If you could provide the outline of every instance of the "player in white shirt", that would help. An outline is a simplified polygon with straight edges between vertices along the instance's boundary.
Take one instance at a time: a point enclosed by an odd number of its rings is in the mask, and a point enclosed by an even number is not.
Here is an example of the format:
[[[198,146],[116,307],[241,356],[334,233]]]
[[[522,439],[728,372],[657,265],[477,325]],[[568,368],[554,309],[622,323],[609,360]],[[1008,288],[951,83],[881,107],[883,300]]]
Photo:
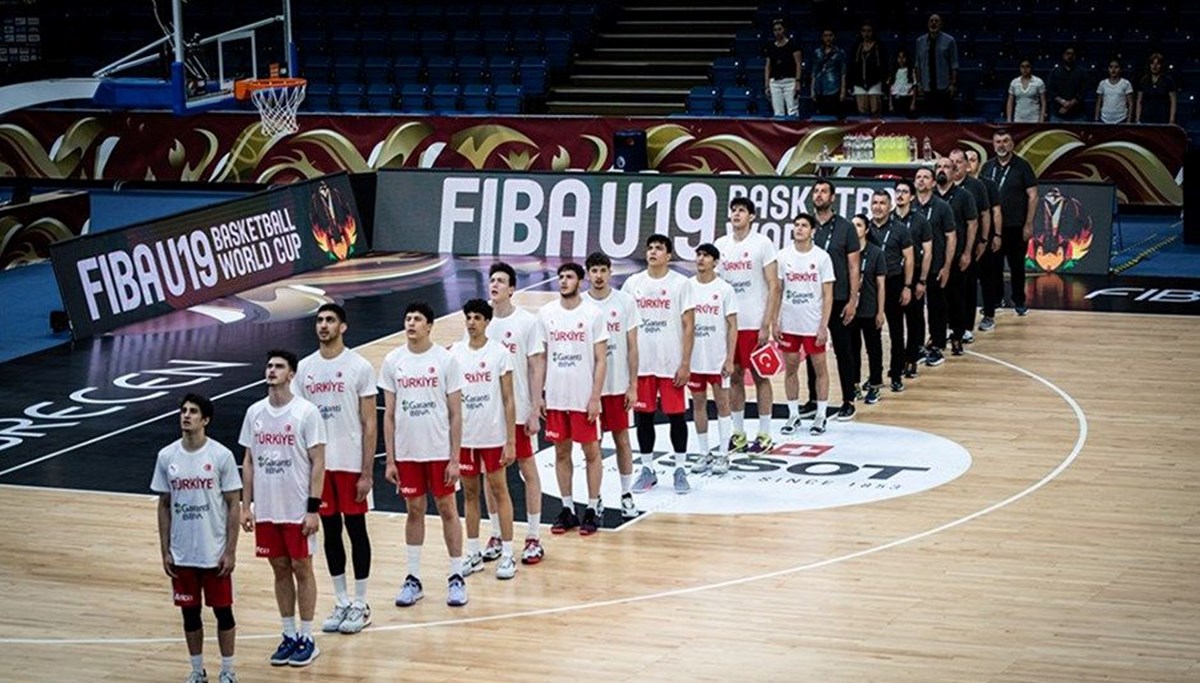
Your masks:
[[[778,272],[783,288],[777,339],[785,359],[785,392],[789,405],[797,405],[799,397],[799,369],[802,361],[801,350],[811,361],[816,377],[816,400],[817,410],[810,431],[811,435],[824,434],[826,427],[829,381],[826,353],[829,321],[833,305],[833,283],[835,279],[832,262],[827,252],[813,243],[815,220],[810,214],[801,213],[794,220],[793,243],[780,251]]]
[[[647,270],[632,275],[623,283],[622,290],[634,298],[642,321],[638,337],[637,399],[634,408],[642,468],[633,486],[635,493],[645,493],[657,484],[657,476],[653,468],[653,452],[656,434],[654,415],[659,397],[663,413],[668,417],[675,465],[674,486],[676,493],[685,494],[691,491],[686,474],[687,440],[685,388],[690,376],[690,364],[694,340],[694,316],[691,285],[688,278],[668,268],[673,249],[670,239],[662,234],[653,234],[646,239]]]
[[[769,377],[761,377],[753,369],[750,359],[755,350],[771,341],[780,303],[780,287],[777,269],[777,249],[769,238],[752,230],[756,210],[754,203],[746,197],[735,197],[730,203],[729,221],[733,232],[716,239],[715,246],[721,255],[720,276],[734,287],[738,310],[738,332],[730,394],[733,435],[728,447],[731,452],[767,453],[774,446],[770,435],[771,416],[773,408],[773,388]],[[744,424],[746,397],[743,378],[747,369],[751,371],[754,383],[759,417],[758,435],[754,441],[747,440]]]
[[[181,438],[159,451],[150,489],[159,494],[157,518],[163,569],[171,579],[174,603],[182,609],[185,639],[193,667],[188,682],[201,683],[208,681],[203,664],[204,633],[201,612],[201,596],[214,613],[218,626],[217,640],[223,661],[218,683],[236,683],[237,677],[233,670],[236,626],[232,610],[233,598],[232,573],[235,567],[239,525],[238,509],[242,485],[235,460],[229,449],[205,435],[213,416],[213,407],[209,398],[189,393],[181,401],[179,414]]]
[[[318,514],[324,485],[325,426],[317,407],[307,400],[293,395],[290,388],[299,362],[294,354],[284,350],[268,351],[265,372],[268,395],[248,408],[241,429],[239,442],[245,449],[243,464],[244,487],[241,516],[243,530],[255,533],[256,556],[268,558],[274,574],[274,591],[283,627],[283,639],[270,660],[272,665],[307,666],[321,653],[311,634],[317,598],[317,587],[312,564],[320,522]],[[297,607],[300,619],[299,630],[296,623]]]
[[[599,425],[602,393],[606,370],[608,332],[599,311],[579,294],[585,270],[578,264],[568,261],[557,268],[560,298],[544,305],[537,314],[546,346],[547,367],[543,386],[534,386],[537,411],[546,417],[545,437],[555,445],[556,461],[555,469],[563,507],[551,529],[557,535],[578,527],[581,535],[591,535],[599,529],[601,519],[600,496],[603,469],[599,440]],[[573,497],[573,443],[579,443],[584,451],[588,492],[588,504],[581,521],[576,515]]]
[[[376,447],[376,382],[372,365],[359,354],[345,347],[346,313],[340,305],[329,303],[318,308],[315,327],[320,349],[300,361],[291,392],[317,405],[326,426],[325,478],[320,514],[324,535],[324,553],[334,588],[335,606],[321,628],[325,632],[357,633],[370,623],[370,610],[366,594],[371,561],[371,548],[366,523],[374,477],[374,459]],[[350,601],[345,573],[347,557],[342,537],[343,525],[351,542],[355,579],[355,599]]]
[[[420,301],[406,306],[404,317],[406,343],[385,355],[379,375],[379,385],[385,396],[384,433],[387,458],[385,478],[396,486],[406,505],[406,542],[407,576],[394,602],[397,606],[410,607],[424,596],[420,576],[421,553],[425,538],[426,493],[432,495],[442,523],[444,540],[450,559],[447,605],[456,607],[465,605],[468,599],[463,575],[462,528],[455,497],[460,471],[460,452],[462,441],[461,401],[463,377],[457,362],[451,352],[429,339],[435,317],[432,308]]]
[[[633,464],[629,433],[629,412],[636,401],[636,387],[632,379],[637,376],[638,360],[637,338],[640,316],[635,303],[629,294],[611,288],[612,262],[606,255],[597,252],[588,256],[585,262],[590,287],[584,295],[600,312],[605,322],[609,336],[607,344],[607,367],[601,403],[601,432],[612,432],[616,452],[621,491],[621,512],[623,519],[637,518],[638,512],[632,495],[633,475]]]
[[[693,290],[695,325],[695,341],[691,362],[691,374],[688,386],[692,395],[694,424],[702,458],[691,468],[694,473],[710,472],[719,476],[729,471],[729,461],[726,445],[731,437],[731,424],[729,394],[730,379],[734,372],[734,359],[738,334],[738,308],[733,287],[716,273],[722,254],[714,244],[704,243],[696,248],[697,275],[690,280]],[[711,386],[717,412],[719,438],[716,457],[709,451],[707,389]]]
[[[462,396],[463,430],[460,466],[466,516],[467,547],[463,570],[464,576],[484,569],[479,543],[481,474],[485,477],[491,503],[489,509],[499,515],[501,538],[501,555],[496,571],[497,578],[504,580],[515,577],[516,566],[513,556],[513,508],[507,485],[507,468],[515,459],[515,439],[516,425],[510,352],[500,344],[487,338],[486,330],[493,317],[493,308],[483,299],[471,299],[463,307],[467,338],[455,344],[451,350],[463,375]]]
[[[516,429],[515,434],[515,456],[525,488],[525,500],[528,528],[521,559],[523,564],[538,564],[544,557],[545,552],[540,540],[540,525],[542,505],[542,490],[531,438],[540,431],[540,417],[533,408],[535,401],[531,388],[536,382],[539,386],[544,382],[545,350],[537,317],[528,311],[514,306],[512,300],[517,283],[515,270],[508,263],[496,262],[489,268],[489,294],[493,308],[493,318],[487,329],[487,338],[503,345],[509,351],[513,378]],[[485,488],[491,526],[491,536],[481,555],[485,561],[497,560],[501,555],[502,549],[499,514],[495,511],[496,505]]]

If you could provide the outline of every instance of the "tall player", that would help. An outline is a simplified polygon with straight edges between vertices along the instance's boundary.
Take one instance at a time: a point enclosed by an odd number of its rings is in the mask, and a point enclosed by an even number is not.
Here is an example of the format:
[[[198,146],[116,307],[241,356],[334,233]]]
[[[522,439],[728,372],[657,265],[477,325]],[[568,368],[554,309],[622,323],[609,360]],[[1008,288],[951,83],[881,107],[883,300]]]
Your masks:
[[[751,352],[772,340],[773,326],[778,316],[781,292],[777,271],[777,249],[769,238],[752,230],[756,209],[752,201],[745,197],[731,199],[729,219],[734,232],[717,238],[714,245],[720,256],[720,276],[734,288],[738,317],[738,330],[730,392],[733,435],[728,447],[733,452],[767,453],[773,445],[770,435],[770,423],[773,406],[773,388],[768,378],[759,376],[750,363]],[[758,435],[753,442],[748,441],[744,425],[746,396],[743,379],[747,368],[751,369],[756,392],[759,420]]]
[[[203,666],[204,631],[201,616],[201,595],[216,616],[222,664],[218,683],[238,683],[233,668],[236,626],[232,610],[233,595],[232,576],[235,565],[239,526],[238,507],[242,485],[234,458],[229,449],[206,435],[206,428],[213,418],[213,407],[209,398],[190,393],[181,400],[179,415],[181,438],[159,451],[150,489],[159,494],[158,527],[164,572],[171,578],[175,604],[182,609],[185,638],[193,669],[186,683],[207,683],[208,678]]]
[[[602,511],[600,500],[603,473],[599,439],[599,424],[602,392],[606,373],[608,332],[599,310],[579,294],[585,271],[578,263],[567,262],[558,267],[559,298],[544,305],[538,315],[548,357],[544,386],[545,396],[536,401],[537,410],[546,417],[546,439],[555,444],[557,480],[562,498],[562,509],[552,528],[553,533],[560,534],[578,527],[581,535],[591,535],[599,529]],[[580,444],[584,453],[589,501],[581,522],[574,511],[572,443]],[[543,387],[535,385],[534,395],[541,396]]]
[[[494,312],[492,321],[487,328],[488,339],[498,342],[509,351],[513,376],[515,414],[515,454],[521,476],[524,482],[528,529],[521,560],[525,564],[538,564],[544,557],[544,549],[540,540],[540,524],[542,500],[540,479],[530,437],[540,432],[540,417],[533,409],[535,398],[530,390],[534,379],[540,387],[544,380],[545,366],[544,342],[536,316],[513,305],[512,299],[517,283],[515,270],[507,263],[497,262],[489,269],[489,293]],[[488,507],[491,518],[492,534],[482,556],[487,562],[501,556],[500,520],[493,501],[489,498]]]
[[[242,529],[255,532],[256,556],[268,558],[274,574],[274,590],[283,628],[283,639],[270,660],[272,665],[307,666],[321,653],[311,634],[317,598],[317,587],[312,565],[319,525],[319,511],[324,484],[325,426],[317,407],[307,400],[293,395],[290,388],[298,365],[297,357],[289,351],[273,350],[268,352],[265,373],[268,395],[247,409],[238,443],[246,448],[243,463],[244,490],[241,515]],[[297,607],[300,615],[299,631],[296,622]]]
[[[515,460],[515,438],[516,426],[510,354],[502,345],[487,338],[486,329],[493,316],[493,308],[483,299],[471,299],[463,307],[467,338],[455,344],[451,350],[463,375],[462,395],[463,433],[460,455],[468,545],[463,571],[464,576],[484,569],[479,544],[480,518],[480,474],[484,475],[492,503],[488,509],[499,515],[501,538],[501,557],[496,569],[497,579],[506,580],[515,577],[516,566],[513,556],[513,508],[507,485],[507,467]]]
[[[662,410],[670,422],[670,436],[675,460],[674,487],[677,494],[690,493],[686,472],[687,438],[685,388],[690,377],[690,365],[694,341],[694,308],[690,280],[668,267],[673,250],[669,237],[655,233],[646,239],[647,269],[627,278],[621,290],[634,297],[643,323],[638,338],[638,359],[637,400],[634,407],[642,469],[633,487],[634,492],[646,492],[658,483],[653,466],[653,451],[656,433],[654,415],[660,397]]]
[[[376,382],[372,365],[355,351],[346,348],[343,337],[347,328],[346,313],[340,305],[329,303],[318,308],[315,326],[320,346],[317,351],[301,360],[292,385],[292,393],[316,404],[325,422],[327,438],[325,483],[319,512],[324,532],[324,552],[334,587],[335,606],[321,627],[324,632],[358,633],[371,621],[366,593],[371,561],[371,548],[366,525],[369,497],[373,484],[373,469],[376,440]],[[347,559],[342,537],[343,525],[350,539],[355,578],[355,599],[350,601],[345,573]]]
[[[462,377],[458,364],[449,350],[433,343],[430,336],[434,322],[433,309],[423,302],[413,302],[406,307],[404,318],[406,343],[386,354],[378,378],[385,397],[384,433],[387,456],[385,478],[396,486],[406,505],[406,544],[407,576],[394,602],[397,606],[410,607],[424,596],[420,577],[421,553],[425,538],[426,493],[432,495],[442,523],[444,540],[450,560],[447,605],[454,607],[466,605],[468,598],[463,576],[462,531],[455,495],[460,472],[459,458],[462,439],[461,399]]]
[[[779,344],[785,358],[785,391],[790,411],[788,424],[799,424],[799,382],[800,350],[804,351],[815,374],[815,390],[810,398],[815,400],[816,409],[810,435],[824,434],[826,427],[829,381],[826,353],[831,315],[836,315],[833,285],[836,277],[832,261],[827,252],[813,243],[816,219],[808,214],[800,214],[794,220],[793,243],[781,251],[779,257],[779,278],[784,282],[778,337]]]
[[[692,394],[694,423],[702,459],[692,468],[695,473],[711,472],[717,475],[724,475],[729,469],[729,458],[726,449],[732,431],[729,400],[729,383],[734,371],[734,359],[738,334],[738,309],[733,287],[727,282],[717,277],[716,271],[722,255],[713,244],[703,243],[696,248],[697,275],[691,280],[695,305],[695,341],[691,362],[691,374],[688,386]],[[711,385],[718,418],[718,433],[717,456],[710,452],[708,431],[707,390]]]
[[[637,374],[638,363],[637,334],[641,323],[636,304],[627,293],[611,289],[612,261],[604,254],[597,252],[586,257],[585,265],[590,285],[585,296],[600,312],[608,331],[606,371],[601,403],[601,430],[612,433],[616,450],[621,492],[621,515],[628,520],[639,514],[632,495],[633,473],[632,452],[629,435],[629,412],[636,401],[636,388],[632,380]]]

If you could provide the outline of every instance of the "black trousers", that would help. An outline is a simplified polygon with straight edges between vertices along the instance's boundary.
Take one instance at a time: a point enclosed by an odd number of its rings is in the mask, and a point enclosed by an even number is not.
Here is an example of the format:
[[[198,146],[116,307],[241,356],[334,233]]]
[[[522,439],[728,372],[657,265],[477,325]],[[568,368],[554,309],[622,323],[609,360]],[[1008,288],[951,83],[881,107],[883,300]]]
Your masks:
[[[831,318],[829,325],[829,335],[837,363],[838,377],[841,390],[843,403],[854,403],[855,385],[856,380],[851,331],[854,321],[848,326],[842,323],[841,313],[848,302],[844,300],[833,300]],[[811,361],[806,358],[807,382],[810,396],[816,396],[815,379],[815,373]]]
[[[917,299],[915,292],[908,306],[903,308],[907,332],[905,359],[907,363],[916,363],[918,359],[918,354],[925,341],[926,330],[925,315],[926,302],[928,298],[928,290],[921,299]]]
[[[869,317],[856,317],[853,324],[854,328],[852,332],[852,355],[855,365],[853,375],[856,382],[860,381],[862,376],[862,352],[864,345],[867,353],[869,374],[868,382],[873,385],[882,385],[883,360],[882,355],[882,332],[875,324],[875,316]]]
[[[955,107],[954,99],[949,90],[932,90],[924,94],[923,99],[922,113],[924,117],[942,118],[951,119],[955,118]]]
[[[905,307],[901,306],[901,295],[904,289],[904,275],[900,274],[886,277],[885,315],[889,334],[890,346],[888,372],[888,377],[893,380],[899,379],[902,375],[905,358],[906,345],[905,340]]]
[[[959,267],[958,258],[952,263],[947,285],[945,289],[946,299],[947,322],[950,329],[950,339],[961,341],[965,326],[963,313],[965,306],[965,280],[964,273]]]
[[[927,285],[926,302],[928,313],[929,337],[933,347],[944,351],[947,341],[947,330],[949,311],[946,289],[941,286],[936,276],[936,271],[933,271]],[[953,281],[953,275],[947,280],[947,289]]]
[[[963,275],[962,323],[964,331],[973,331],[976,325],[977,309],[979,298],[979,270],[977,261],[973,261]]]
[[[980,260],[978,266],[980,286],[982,296],[983,316],[990,318],[994,317],[997,308],[1003,299],[1003,283],[1004,251],[993,251],[989,248]]]
[[[1007,262],[1010,274],[1011,298],[1014,306],[1025,306],[1026,301],[1025,288],[1025,258],[1028,245],[1027,241],[1023,239],[1023,226],[1006,226],[1002,234],[1002,248],[1001,252]]]

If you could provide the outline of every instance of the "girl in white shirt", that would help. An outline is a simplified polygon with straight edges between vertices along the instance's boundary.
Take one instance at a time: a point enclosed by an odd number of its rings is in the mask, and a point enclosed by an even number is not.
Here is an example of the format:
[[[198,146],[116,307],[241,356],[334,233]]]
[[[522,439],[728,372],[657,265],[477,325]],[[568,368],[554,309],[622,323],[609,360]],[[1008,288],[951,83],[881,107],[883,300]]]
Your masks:
[[[1101,81],[1098,86],[1096,92],[1098,96],[1096,106],[1095,121],[1113,124],[1128,122],[1132,106],[1133,87],[1129,81],[1121,77],[1122,67],[1116,59],[1110,61],[1108,68],[1109,77]]]
[[[915,105],[918,86],[913,68],[908,62],[907,52],[903,49],[898,49],[896,53],[896,68],[892,77],[889,81],[889,105],[892,113],[910,116],[915,115]]]
[[[1046,87],[1044,81],[1039,77],[1032,75],[1032,65],[1029,59],[1023,59],[1019,64],[1020,75],[1012,80],[1009,86],[1006,107],[1006,117],[1009,122],[1038,123],[1045,121],[1046,105]]]

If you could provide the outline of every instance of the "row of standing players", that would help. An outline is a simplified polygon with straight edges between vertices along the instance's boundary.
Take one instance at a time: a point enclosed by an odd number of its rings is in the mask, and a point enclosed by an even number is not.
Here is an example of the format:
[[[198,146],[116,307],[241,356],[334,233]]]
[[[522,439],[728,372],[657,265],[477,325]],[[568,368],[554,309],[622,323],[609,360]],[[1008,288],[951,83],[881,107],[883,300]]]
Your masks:
[[[201,597],[215,611],[222,662],[220,682],[233,681],[232,575],[239,528],[255,534],[255,554],[270,561],[284,635],[270,663],[305,667],[321,653],[312,635],[317,589],[312,563],[320,526],[336,599],[332,613],[321,625],[324,632],[356,633],[371,622],[366,592],[372,553],[365,519],[373,484],[377,387],[384,391],[385,476],[405,501],[407,571],[395,605],[410,607],[424,596],[420,567],[427,493],[434,498],[450,560],[446,604],[466,605],[465,578],[495,559],[497,579],[514,578],[513,509],[504,472],[515,461],[525,484],[528,531],[520,561],[533,566],[545,557],[540,535],[542,493],[531,440],[540,430],[555,446],[556,476],[563,503],[551,532],[593,534],[602,523],[600,432],[611,431],[617,456],[623,518],[639,515],[633,496],[657,486],[656,466],[669,462],[676,493],[689,493],[685,388],[691,392],[698,456],[689,473],[719,475],[728,470],[730,453],[771,451],[772,385],[752,370],[751,354],[773,339],[784,354],[788,417],[779,433],[793,434],[810,418],[810,434],[824,434],[827,414],[838,420],[853,420],[857,395],[877,403],[882,387],[881,329],[886,320],[892,347],[887,370],[892,392],[901,392],[920,364],[938,366],[948,340],[954,356],[972,339],[977,286],[983,292],[982,332],[994,329],[1005,259],[1019,284],[1037,191],[1031,166],[1012,153],[1012,137],[1002,130],[993,139],[996,156],[981,167],[975,150],[955,150],[929,168],[872,197],[871,215],[846,219],[833,212],[834,186],[819,179],[810,191],[814,212],[795,217],[791,244],[782,249],[752,229],[756,207],[744,197],[730,202],[730,234],[696,248],[696,277],[689,279],[671,270],[672,240],[655,234],[646,243],[647,268],[613,290],[611,262],[602,253],[558,268],[559,296],[534,315],[513,305],[517,273],[505,263],[490,268],[488,300],[474,299],[464,306],[466,336],[448,350],[431,342],[434,311],[418,302],[405,310],[405,343],[385,357],[377,380],[371,364],[343,344],[347,313],[334,303],[320,308],[315,325],[320,349],[301,361],[288,351],[270,350],[265,371],[268,395],[247,410],[238,441],[246,450],[241,478],[231,451],[204,434],[214,412],[210,400],[192,393],[180,402],[181,439],[160,451],[151,487],[160,497],[158,517],[163,564],[182,614],[192,668],[188,681],[204,681]],[[576,442],[584,451],[588,501],[579,516],[573,498],[571,454]],[[673,456],[656,463],[654,414],[659,408],[667,416]],[[825,345],[834,346],[843,403],[829,409]],[[745,435],[746,371],[756,387],[759,421],[754,440]],[[709,449],[707,397],[712,388],[720,439]],[[461,480],[466,504],[466,553],[454,495]],[[480,545],[481,491],[493,526],[486,545]],[[349,592],[343,528],[350,539],[355,594]],[[799,404],[799,366],[807,365],[809,402]],[[629,436],[631,408],[641,457],[635,468]],[[1023,286],[1011,288],[1017,315],[1026,314]],[[867,349],[869,378],[860,386],[863,345]]]

